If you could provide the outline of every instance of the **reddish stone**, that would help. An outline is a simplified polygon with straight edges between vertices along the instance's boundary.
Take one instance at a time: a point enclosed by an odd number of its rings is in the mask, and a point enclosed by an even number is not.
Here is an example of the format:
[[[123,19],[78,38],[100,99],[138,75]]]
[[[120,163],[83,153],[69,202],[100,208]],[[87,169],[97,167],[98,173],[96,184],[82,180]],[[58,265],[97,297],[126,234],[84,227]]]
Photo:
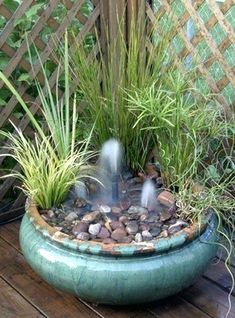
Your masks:
[[[172,193],[168,191],[165,190],[163,191],[159,194],[157,198],[158,202],[159,202],[164,205],[168,207],[170,207],[175,203],[175,199]]]
[[[117,242],[121,242],[123,239],[123,238],[127,236],[127,234],[125,230],[123,229],[119,228],[115,230],[114,230],[111,235],[111,238],[117,241]]]
[[[105,239],[110,237],[110,234],[106,227],[102,226],[100,231],[98,235],[96,235],[100,238]]]
[[[111,225],[112,230],[115,230],[119,228],[124,228],[124,226],[122,222],[118,221],[113,221],[110,223],[110,227]]]

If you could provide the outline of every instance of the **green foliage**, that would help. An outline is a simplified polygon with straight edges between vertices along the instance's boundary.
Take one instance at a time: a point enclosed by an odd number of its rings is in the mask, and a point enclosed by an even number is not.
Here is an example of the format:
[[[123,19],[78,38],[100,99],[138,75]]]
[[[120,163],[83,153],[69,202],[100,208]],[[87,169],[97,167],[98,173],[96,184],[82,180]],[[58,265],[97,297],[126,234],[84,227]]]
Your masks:
[[[65,39],[64,59],[63,61],[65,81],[65,88],[64,97],[59,100],[58,93],[54,99],[46,74],[44,66],[41,64],[42,69],[44,76],[46,91],[37,83],[37,87],[42,106],[43,114],[49,129],[49,135],[46,135],[26,104],[16,90],[2,72],[0,72],[0,79],[2,79],[8,88],[15,96],[22,107],[30,119],[36,131],[35,138],[33,142],[27,139],[19,129],[13,125],[16,132],[12,133],[1,131],[1,135],[10,139],[10,146],[6,148],[14,153],[7,152],[7,155],[17,161],[23,171],[11,173],[5,177],[13,176],[18,178],[22,183],[22,188],[31,199],[41,208],[48,208],[60,204],[65,197],[70,187],[78,178],[82,177],[81,170],[91,153],[87,151],[87,141],[80,144],[75,147],[75,132],[77,120],[76,96],[74,96],[73,102],[72,113],[70,110],[69,74],[68,51],[67,35]],[[56,86],[58,92],[58,80]],[[2,153],[4,157],[6,154]]]
[[[101,50],[101,45],[97,39],[100,53],[99,56],[91,61],[87,56],[87,50],[82,46],[78,46],[74,59],[75,69],[77,73],[80,97],[86,102],[86,107],[84,107],[82,120],[84,124],[84,134],[88,132],[91,126],[95,122],[94,134],[92,140],[92,146],[97,150],[108,139],[112,137],[116,138],[123,144],[127,164],[134,173],[144,168],[149,153],[152,149],[153,145],[153,141],[152,134],[142,129],[144,124],[141,120],[136,125],[136,114],[128,111],[128,106],[127,93],[131,96],[134,94],[136,89],[142,89],[159,79],[166,68],[166,61],[170,61],[169,56],[165,53],[169,43],[170,34],[166,32],[154,45],[150,46],[148,40],[144,35],[140,23],[132,21],[128,46],[121,31],[121,21],[120,24],[120,31],[114,41],[113,38],[108,48],[107,57],[103,57]],[[148,46],[148,52],[142,49]]]

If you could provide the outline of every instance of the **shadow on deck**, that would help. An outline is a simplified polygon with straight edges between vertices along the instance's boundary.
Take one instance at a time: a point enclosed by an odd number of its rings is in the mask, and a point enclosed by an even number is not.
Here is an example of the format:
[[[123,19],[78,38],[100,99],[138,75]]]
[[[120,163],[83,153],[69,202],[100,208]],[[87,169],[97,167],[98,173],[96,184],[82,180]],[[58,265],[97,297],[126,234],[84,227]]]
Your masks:
[[[192,286],[177,295],[171,297],[161,301],[146,305],[128,307],[98,306],[91,304],[85,302],[72,296],[65,294],[52,288],[46,283],[28,266],[23,257],[19,247],[18,236],[20,222],[18,221],[9,224],[0,226],[0,318],[36,318],[34,317],[62,318],[155,318],[224,318],[228,309],[228,293],[230,289],[232,281],[224,265],[223,256],[214,260],[205,274]],[[231,298],[231,311],[228,318],[235,318],[235,293],[234,289]],[[235,276],[235,263],[233,263],[232,270]]]

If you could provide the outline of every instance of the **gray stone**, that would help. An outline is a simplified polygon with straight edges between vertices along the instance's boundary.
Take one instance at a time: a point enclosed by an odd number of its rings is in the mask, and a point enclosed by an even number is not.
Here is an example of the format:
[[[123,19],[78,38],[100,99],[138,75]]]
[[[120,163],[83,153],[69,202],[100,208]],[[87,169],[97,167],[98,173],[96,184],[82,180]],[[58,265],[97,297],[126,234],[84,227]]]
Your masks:
[[[129,221],[128,217],[124,215],[123,215],[119,217],[119,221],[125,224]]]
[[[100,205],[99,210],[101,213],[110,213],[111,211],[111,207],[107,205]]]
[[[152,240],[152,234],[148,231],[146,230],[142,232],[143,241],[144,240],[148,241]]]
[[[78,217],[76,213],[74,212],[70,212],[65,218],[65,220],[71,222],[77,219]]]
[[[53,218],[55,216],[55,212],[51,210],[48,210],[47,215],[49,218]]]
[[[136,214],[140,215],[143,214],[147,214],[148,212],[148,210],[147,209],[140,206],[130,206],[129,210],[128,208],[128,213],[131,214]]]
[[[105,244],[112,244],[116,243],[116,241],[110,238],[106,238],[105,240],[104,238],[102,242]]]
[[[89,227],[88,232],[92,235],[97,236],[99,233],[101,228],[101,224],[97,223],[95,224],[90,224]]]
[[[154,226],[156,227],[151,228],[149,232],[150,232],[152,236],[156,237],[157,236],[161,233],[161,228],[159,227]]]
[[[82,232],[77,235],[77,239],[84,241],[88,241],[90,237],[88,233],[86,232]]]
[[[120,228],[124,228],[124,226],[122,222],[118,221],[112,221],[110,224],[110,225],[113,231],[114,230]]]
[[[114,206],[113,208],[112,206],[112,212],[116,214],[120,214],[122,210],[120,209],[122,208]]]
[[[145,213],[140,216],[140,220],[141,222],[145,221],[148,217],[148,216],[147,212],[145,215]]]
[[[142,242],[143,239],[141,234],[140,233],[136,233],[135,237],[135,241],[138,243]]]
[[[169,211],[165,210],[161,212],[160,215],[160,220],[162,221],[166,221],[170,219],[171,217],[171,213]]]
[[[126,230],[128,234],[133,235],[137,233],[138,231],[138,226],[137,222],[128,222],[126,226]]]

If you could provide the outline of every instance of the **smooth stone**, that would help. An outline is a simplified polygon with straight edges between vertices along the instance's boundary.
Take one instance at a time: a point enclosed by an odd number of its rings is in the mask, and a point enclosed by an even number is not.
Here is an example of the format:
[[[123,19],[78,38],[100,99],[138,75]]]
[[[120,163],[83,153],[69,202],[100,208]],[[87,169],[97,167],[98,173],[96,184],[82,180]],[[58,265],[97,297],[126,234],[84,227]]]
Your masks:
[[[148,210],[146,208],[139,206],[130,206],[129,210],[128,208],[128,213],[131,214],[137,214],[139,215],[148,213]]]
[[[168,233],[171,235],[180,231],[182,228],[181,226],[176,226],[172,227],[170,228],[169,226],[168,230]]]
[[[159,194],[157,198],[158,202],[159,202],[164,205],[168,207],[170,207],[175,203],[175,199],[174,195],[170,192],[166,190],[163,191]]]
[[[119,221],[125,224],[129,221],[128,217],[123,215],[124,216],[120,216],[119,219]]]
[[[169,206],[168,212],[172,214],[172,215],[176,213],[178,206],[177,208],[176,201],[170,208]]]
[[[177,220],[175,224],[170,225],[168,229],[168,230],[170,234],[173,230],[174,232],[174,228],[179,228],[180,226],[180,229],[185,227],[188,226],[188,223],[182,220]]]
[[[90,235],[86,232],[82,232],[77,235],[77,239],[84,241],[88,241],[90,237]]]
[[[140,224],[139,227],[140,231],[149,231],[150,227],[150,225],[145,223],[144,224]]]
[[[127,243],[128,244],[132,242],[133,238],[132,236],[125,236],[127,237],[123,237],[117,242],[120,243]]]
[[[115,207],[112,207],[111,211],[112,209],[112,213],[116,214],[120,214],[122,210],[120,207],[119,207],[113,206]]]
[[[71,222],[77,219],[78,219],[78,217],[76,213],[74,212],[70,212],[64,219],[67,221]]]
[[[151,233],[149,231],[145,230],[146,231],[142,231],[142,234],[143,240],[150,241],[148,240],[152,240],[152,238],[153,238]]]
[[[136,233],[135,237],[135,241],[138,243],[142,242],[143,240],[141,233]]]
[[[168,232],[169,231],[165,230],[161,232],[161,236],[165,237],[165,238],[169,236]]]
[[[110,238],[107,238],[103,239],[102,243],[103,241],[103,244],[112,244],[116,243],[116,241]]]
[[[147,214],[142,214],[140,217],[140,221],[142,222],[146,220],[147,219],[149,215],[146,213]]]
[[[74,206],[77,208],[81,208],[86,206],[87,205],[87,201],[84,199],[79,197],[75,199],[74,202]]]
[[[128,222],[126,226],[126,230],[128,234],[133,235],[137,233],[138,231],[138,224],[135,222]]]
[[[110,233],[107,229],[106,227],[102,226],[98,235],[96,235],[100,238],[105,239],[110,237]]]
[[[146,220],[148,223],[153,223],[158,221],[159,219],[159,214],[155,214],[157,213],[150,215],[149,216]]]
[[[73,228],[72,227],[72,232],[75,236],[76,235],[82,232],[87,232],[88,228],[88,227],[87,223],[83,222],[78,222],[80,223],[75,224]]]
[[[159,227],[155,227],[151,228],[149,232],[150,232],[152,236],[156,237],[157,236],[161,233],[161,228]]]
[[[122,222],[118,221],[114,221],[110,223],[110,225],[113,231],[114,230],[115,230],[119,228],[124,228],[124,226]]]
[[[127,234],[125,230],[121,228],[118,228],[114,230],[111,235],[111,238],[117,241],[117,242],[121,242],[123,238],[127,236]]]
[[[49,218],[53,218],[55,216],[55,212],[51,210],[48,210],[47,215]]]
[[[82,219],[82,221],[83,221],[87,223],[91,223],[98,219],[100,216],[100,212],[98,211],[95,211],[91,212],[85,215]]]
[[[62,231],[63,227],[57,226],[55,226],[55,229],[58,231]]]
[[[165,210],[161,212],[160,215],[160,220],[164,222],[165,221],[169,220],[170,219],[172,215],[171,214],[168,210]]]
[[[99,233],[101,229],[101,224],[97,223],[95,224],[90,224],[89,227],[88,232],[92,235],[97,236]]]
[[[48,221],[48,218],[45,216],[47,215],[41,214],[41,217],[44,221]]]
[[[111,232],[112,232],[112,227],[111,229],[110,222],[108,221],[106,221],[105,224],[104,224],[107,229]]]
[[[110,213],[111,211],[111,207],[107,205],[100,205],[99,210],[101,213]]]

